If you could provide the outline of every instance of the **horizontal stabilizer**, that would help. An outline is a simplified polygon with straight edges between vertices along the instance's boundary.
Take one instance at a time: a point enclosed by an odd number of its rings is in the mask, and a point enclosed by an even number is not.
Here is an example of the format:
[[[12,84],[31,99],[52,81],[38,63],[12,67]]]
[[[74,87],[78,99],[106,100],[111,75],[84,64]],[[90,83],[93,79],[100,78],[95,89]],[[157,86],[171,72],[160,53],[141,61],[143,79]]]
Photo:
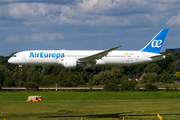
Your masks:
[[[165,58],[167,56],[160,54],[156,55],[152,55],[147,57],[152,58],[162,57]]]

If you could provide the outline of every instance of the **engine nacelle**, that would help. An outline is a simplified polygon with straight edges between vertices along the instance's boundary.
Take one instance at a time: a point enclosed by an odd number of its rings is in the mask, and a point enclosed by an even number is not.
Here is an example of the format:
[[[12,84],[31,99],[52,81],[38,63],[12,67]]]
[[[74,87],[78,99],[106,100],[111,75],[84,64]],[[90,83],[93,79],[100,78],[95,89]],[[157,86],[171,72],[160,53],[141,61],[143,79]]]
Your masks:
[[[76,59],[63,59],[61,62],[62,66],[66,68],[75,68],[76,67],[78,62],[77,61]]]

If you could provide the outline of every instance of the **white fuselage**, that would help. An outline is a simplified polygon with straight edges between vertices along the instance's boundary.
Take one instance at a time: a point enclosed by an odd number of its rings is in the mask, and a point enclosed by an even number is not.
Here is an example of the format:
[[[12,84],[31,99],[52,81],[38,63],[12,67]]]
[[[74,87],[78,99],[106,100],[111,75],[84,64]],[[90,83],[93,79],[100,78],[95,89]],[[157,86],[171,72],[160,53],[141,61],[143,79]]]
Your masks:
[[[74,59],[79,60],[77,59],[82,58],[90,56],[97,53],[102,52],[102,50],[33,50],[29,51],[25,51],[17,53],[16,56],[10,58],[8,62],[11,63],[19,65],[58,65],[62,64],[62,60],[65,59]],[[149,56],[157,56],[161,54],[147,52],[135,51],[119,51],[115,50],[117,51],[112,51],[110,52],[105,56],[100,59],[97,59],[95,65],[119,65],[124,66],[128,65],[144,63],[159,60],[164,58],[164,56],[154,57],[156,58],[152,58]]]

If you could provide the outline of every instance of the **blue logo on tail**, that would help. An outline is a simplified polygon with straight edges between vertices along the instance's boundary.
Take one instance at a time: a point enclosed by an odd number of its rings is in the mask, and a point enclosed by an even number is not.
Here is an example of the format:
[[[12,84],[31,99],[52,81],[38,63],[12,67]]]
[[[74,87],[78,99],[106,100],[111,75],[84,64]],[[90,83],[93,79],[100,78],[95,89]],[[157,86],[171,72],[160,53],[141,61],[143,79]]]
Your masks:
[[[162,46],[161,42],[162,44],[162,40],[153,40],[151,44],[151,45],[153,48],[157,47],[155,48],[160,48]]]
[[[140,51],[145,52],[160,53],[162,47],[165,39],[168,31],[170,29],[165,29],[161,30],[148,44]]]

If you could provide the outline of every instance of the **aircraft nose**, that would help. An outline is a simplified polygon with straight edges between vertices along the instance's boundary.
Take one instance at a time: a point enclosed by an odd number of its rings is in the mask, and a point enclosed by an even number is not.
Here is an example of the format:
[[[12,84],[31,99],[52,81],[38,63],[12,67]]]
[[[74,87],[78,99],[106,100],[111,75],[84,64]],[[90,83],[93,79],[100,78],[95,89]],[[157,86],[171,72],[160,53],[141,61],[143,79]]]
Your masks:
[[[13,63],[13,61],[11,57],[8,61],[8,63]]]

